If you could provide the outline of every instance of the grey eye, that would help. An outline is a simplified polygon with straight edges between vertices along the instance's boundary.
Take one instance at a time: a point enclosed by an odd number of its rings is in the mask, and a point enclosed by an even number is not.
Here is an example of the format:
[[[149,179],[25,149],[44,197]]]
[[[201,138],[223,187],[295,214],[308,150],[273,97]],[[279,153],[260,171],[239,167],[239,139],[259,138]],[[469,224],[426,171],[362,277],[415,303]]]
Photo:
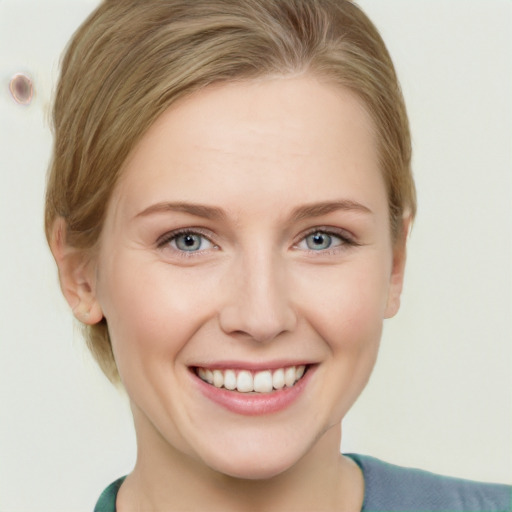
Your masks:
[[[174,242],[177,249],[190,252],[200,250],[203,244],[203,238],[201,235],[190,233],[185,233],[187,234],[182,234],[175,237]]]
[[[307,236],[305,240],[307,245],[308,249],[313,250],[324,250],[328,248],[332,245],[333,239],[332,241],[332,236],[326,233],[318,231]]]

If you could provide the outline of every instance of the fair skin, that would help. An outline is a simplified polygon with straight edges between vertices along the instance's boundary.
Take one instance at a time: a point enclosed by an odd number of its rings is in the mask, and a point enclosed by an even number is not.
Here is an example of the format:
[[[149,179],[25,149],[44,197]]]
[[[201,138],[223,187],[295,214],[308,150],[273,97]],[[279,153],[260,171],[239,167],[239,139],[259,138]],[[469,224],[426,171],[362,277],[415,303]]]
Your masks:
[[[63,290],[78,318],[92,324],[106,317],[119,372],[131,402],[138,442],[137,464],[119,491],[117,506],[120,512],[140,510],[259,510],[334,510],[355,511],[361,509],[364,485],[359,468],[349,459],[340,455],[341,420],[366,384],[376,359],[383,321],[398,311],[404,264],[404,243],[392,243],[385,185],[380,171],[372,121],[355,95],[307,75],[211,86],[172,106],[155,122],[124,163],[122,177],[112,195],[97,254],[83,262],[65,243],[60,220],[56,225],[53,250],[59,265]],[[281,389],[249,392],[227,390],[227,372],[272,375],[282,369],[306,367],[306,371]],[[226,381],[222,388],[205,382],[207,370],[220,374]]]

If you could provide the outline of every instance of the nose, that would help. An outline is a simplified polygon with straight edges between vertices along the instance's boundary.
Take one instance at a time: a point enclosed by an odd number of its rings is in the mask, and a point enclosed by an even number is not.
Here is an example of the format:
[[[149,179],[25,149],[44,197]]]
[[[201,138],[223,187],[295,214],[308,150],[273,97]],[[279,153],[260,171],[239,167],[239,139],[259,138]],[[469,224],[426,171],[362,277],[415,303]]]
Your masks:
[[[219,321],[221,329],[227,334],[242,336],[261,343],[270,342],[283,333],[292,331],[296,326],[297,318],[292,304],[285,266],[278,258],[262,254],[258,255],[254,254],[245,258],[241,257],[235,267],[231,268],[225,283],[226,298],[219,314]]]

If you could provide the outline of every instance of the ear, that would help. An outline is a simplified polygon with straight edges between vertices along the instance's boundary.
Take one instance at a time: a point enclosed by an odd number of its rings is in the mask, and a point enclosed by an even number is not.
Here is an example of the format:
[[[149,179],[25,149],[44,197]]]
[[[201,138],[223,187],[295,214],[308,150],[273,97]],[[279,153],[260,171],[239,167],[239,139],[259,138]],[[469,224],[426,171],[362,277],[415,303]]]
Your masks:
[[[90,325],[96,324],[102,320],[103,313],[95,294],[95,271],[93,262],[88,254],[83,250],[68,245],[66,238],[66,221],[59,216],[53,224],[50,243],[50,247],[58,267],[61,289],[76,318],[83,323]]]
[[[398,235],[398,239],[394,242],[393,251],[393,258],[388,297],[385,313],[385,318],[390,318],[396,315],[400,307],[400,300],[403,286],[406,258],[406,248],[407,240],[412,219],[409,217],[405,217],[402,224],[402,230]]]

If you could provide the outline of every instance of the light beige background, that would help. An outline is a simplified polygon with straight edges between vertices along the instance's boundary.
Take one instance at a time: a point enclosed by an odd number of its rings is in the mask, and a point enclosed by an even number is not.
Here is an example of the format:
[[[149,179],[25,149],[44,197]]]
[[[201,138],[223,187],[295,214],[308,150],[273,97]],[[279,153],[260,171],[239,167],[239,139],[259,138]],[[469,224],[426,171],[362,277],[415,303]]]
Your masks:
[[[363,0],[360,2],[380,29],[396,62],[410,112],[414,141],[414,165],[419,197],[419,212],[410,243],[409,262],[402,312],[386,325],[380,359],[367,390],[345,421],[343,450],[372,454],[392,462],[475,479],[512,482],[512,98],[512,2],[502,0]],[[0,0],[0,325],[0,512],[88,512],[106,484],[130,470],[136,453],[127,402],[106,382],[86,353],[58,289],[55,272],[42,232],[43,187],[51,140],[47,118],[60,52],[74,29],[97,2],[92,0]],[[8,88],[10,77],[21,70],[34,78],[36,97],[28,108],[13,103]]]

